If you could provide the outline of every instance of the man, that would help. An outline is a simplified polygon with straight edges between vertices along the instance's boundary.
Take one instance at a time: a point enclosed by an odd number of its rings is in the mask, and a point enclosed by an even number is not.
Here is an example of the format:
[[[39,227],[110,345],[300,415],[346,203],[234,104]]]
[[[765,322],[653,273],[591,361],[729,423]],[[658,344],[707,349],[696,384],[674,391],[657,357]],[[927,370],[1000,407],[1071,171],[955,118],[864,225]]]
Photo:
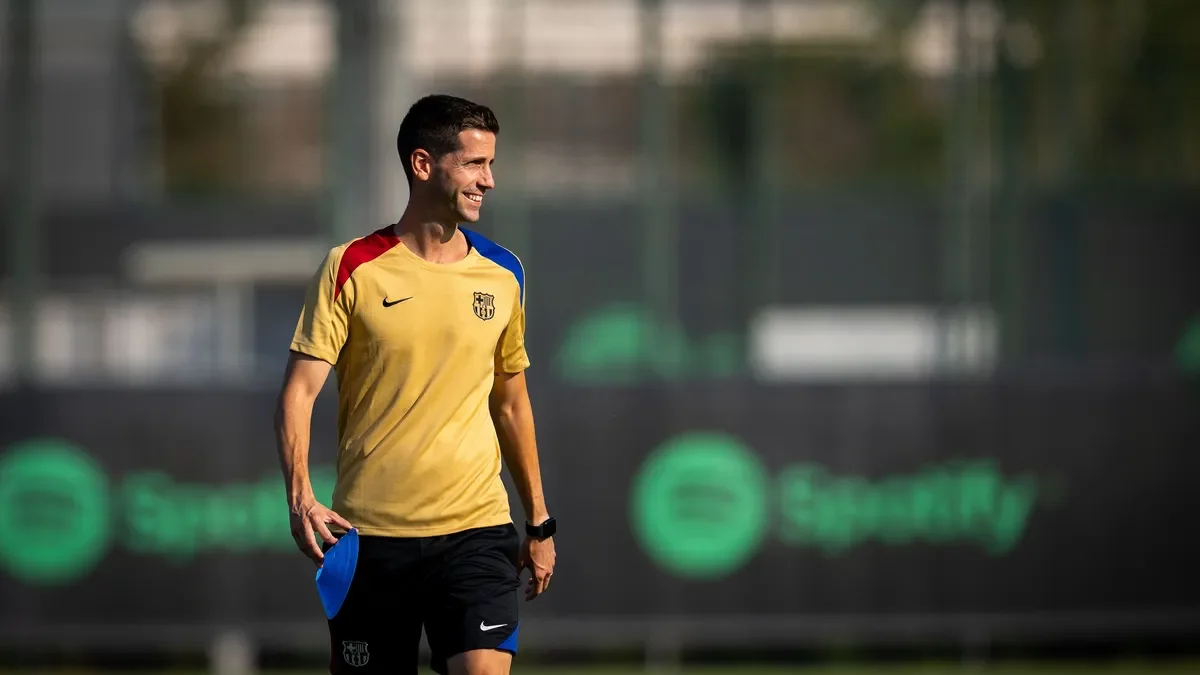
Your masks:
[[[521,570],[530,568],[527,601],[546,591],[555,562],[554,527],[543,498],[530,402],[523,373],[529,364],[524,345],[524,272],[514,254],[459,224],[477,222],[485,194],[494,187],[493,166],[498,123],[489,108],[452,96],[434,95],[415,102],[400,125],[397,144],[410,187],[409,202],[399,222],[331,249],[311,283],[291,346],[275,424],[297,546],[320,566],[336,531],[358,530],[358,557],[344,602],[329,622],[332,673],[416,673],[420,634],[424,626],[437,672],[452,675],[507,674],[516,648]],[[332,510],[315,499],[308,472],[311,412],[331,368],[337,373],[339,447]],[[524,541],[519,539],[500,474],[502,460],[509,468],[526,514]]]

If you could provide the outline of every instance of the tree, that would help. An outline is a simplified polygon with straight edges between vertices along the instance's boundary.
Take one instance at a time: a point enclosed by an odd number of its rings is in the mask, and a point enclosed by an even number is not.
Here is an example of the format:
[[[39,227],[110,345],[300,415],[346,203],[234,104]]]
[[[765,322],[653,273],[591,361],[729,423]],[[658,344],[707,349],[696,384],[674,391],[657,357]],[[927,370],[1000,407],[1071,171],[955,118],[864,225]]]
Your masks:
[[[148,35],[141,40],[147,47],[153,94],[157,107],[161,145],[159,155],[165,191],[172,193],[202,193],[227,190],[238,184],[241,171],[239,136],[242,114],[235,93],[222,76],[232,50],[262,4],[262,0],[220,0],[216,3],[185,6],[159,4],[151,10],[164,13],[154,18],[177,27],[156,52],[150,48]],[[186,14],[190,12],[204,12],[204,22]],[[189,22],[202,24],[201,28],[189,26]]]

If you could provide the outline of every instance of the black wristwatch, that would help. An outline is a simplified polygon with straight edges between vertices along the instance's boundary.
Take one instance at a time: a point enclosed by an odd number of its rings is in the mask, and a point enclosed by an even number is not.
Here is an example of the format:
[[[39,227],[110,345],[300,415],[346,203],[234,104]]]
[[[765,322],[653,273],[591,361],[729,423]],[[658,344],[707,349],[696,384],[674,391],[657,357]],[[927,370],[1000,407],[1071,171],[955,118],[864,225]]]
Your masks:
[[[540,539],[545,539],[554,536],[556,529],[556,522],[554,517],[550,517],[539,525],[535,526],[526,521],[525,526],[526,534],[530,537]]]

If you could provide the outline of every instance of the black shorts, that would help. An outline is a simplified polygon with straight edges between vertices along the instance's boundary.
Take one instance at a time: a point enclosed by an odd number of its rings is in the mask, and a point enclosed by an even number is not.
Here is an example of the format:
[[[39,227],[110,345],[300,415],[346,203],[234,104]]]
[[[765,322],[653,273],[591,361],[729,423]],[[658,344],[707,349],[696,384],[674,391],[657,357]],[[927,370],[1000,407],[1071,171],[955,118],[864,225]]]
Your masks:
[[[358,559],[345,601],[329,623],[331,643],[330,671],[333,675],[381,673],[396,675],[417,673],[421,632],[423,627],[432,653],[431,669],[445,675],[449,657],[468,650],[497,649],[516,654],[520,581],[517,567],[520,541],[515,525],[509,524],[432,537],[410,538],[360,536]]]

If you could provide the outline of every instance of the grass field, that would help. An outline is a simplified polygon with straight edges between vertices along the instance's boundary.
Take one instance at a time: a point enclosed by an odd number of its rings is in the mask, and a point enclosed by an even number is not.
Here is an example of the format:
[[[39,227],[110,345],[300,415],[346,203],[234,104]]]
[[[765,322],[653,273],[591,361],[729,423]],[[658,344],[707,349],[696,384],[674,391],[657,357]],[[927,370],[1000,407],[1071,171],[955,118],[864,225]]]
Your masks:
[[[634,673],[648,675],[969,675],[1200,675],[1200,661],[1186,663],[1091,663],[1017,664],[987,665],[911,664],[900,666],[877,665],[804,667],[800,666],[736,666],[688,667],[677,671],[663,670],[649,670],[634,666],[623,668],[610,666],[595,668],[574,667],[514,668],[513,675],[630,675]],[[432,675],[430,670],[420,675]]]
[[[649,670],[633,666],[625,668],[616,667],[588,668],[577,667],[563,668],[514,668],[513,675],[630,675],[634,673],[648,675],[969,675],[1200,675],[1200,661],[1189,663],[1161,664],[1137,663],[1115,664],[1098,663],[981,665],[977,666],[938,664],[912,664],[901,666],[875,665],[845,666],[752,666],[740,667],[736,666],[688,667],[677,671],[663,670]],[[420,675],[433,675],[430,671]]]
[[[513,667],[513,675],[811,675],[1138,675],[1200,675],[1200,660],[1165,662],[1152,661],[1106,662],[1014,663],[969,665],[936,663],[895,665],[873,664],[850,666],[695,666],[674,670],[650,670],[637,666],[568,667],[548,666]],[[73,669],[36,669],[15,671],[0,669],[0,675],[111,675],[115,670],[96,671]],[[208,675],[202,671],[188,670],[138,671],[138,675]],[[321,675],[326,671],[316,670],[290,671],[265,670],[258,675]],[[422,670],[420,675],[433,675],[432,671]]]

